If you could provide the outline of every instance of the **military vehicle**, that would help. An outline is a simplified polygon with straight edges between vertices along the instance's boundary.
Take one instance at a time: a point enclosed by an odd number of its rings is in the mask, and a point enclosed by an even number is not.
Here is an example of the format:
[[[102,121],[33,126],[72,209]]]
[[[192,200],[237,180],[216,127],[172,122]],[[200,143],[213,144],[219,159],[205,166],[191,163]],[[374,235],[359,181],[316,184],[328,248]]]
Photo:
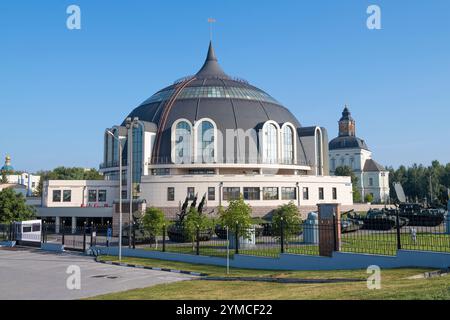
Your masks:
[[[407,218],[410,226],[438,226],[444,222],[446,211],[441,208],[425,208],[421,205],[416,203],[401,203],[399,206],[399,213],[400,217]]]
[[[397,219],[396,215],[395,210],[383,209],[370,209],[362,220],[364,223],[363,229],[372,230],[390,230],[397,226]],[[399,216],[399,228],[403,227],[409,224],[409,219]]]
[[[354,210],[350,210],[341,214],[341,232],[343,233],[347,233],[354,232],[360,230],[363,226],[364,222],[360,219],[355,218],[356,216],[354,212]]]

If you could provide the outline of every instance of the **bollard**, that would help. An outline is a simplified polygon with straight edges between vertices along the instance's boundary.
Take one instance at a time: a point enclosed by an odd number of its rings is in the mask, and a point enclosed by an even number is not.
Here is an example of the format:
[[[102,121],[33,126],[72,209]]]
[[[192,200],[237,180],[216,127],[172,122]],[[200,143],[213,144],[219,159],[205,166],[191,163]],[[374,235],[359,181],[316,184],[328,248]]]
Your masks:
[[[62,229],[62,245],[66,244],[65,243],[65,220],[63,220]]]
[[[87,251],[86,250],[86,221],[84,222],[83,231],[83,252]]]
[[[304,238],[303,240],[305,244],[318,244],[319,242],[319,227],[318,214],[315,212],[310,212],[307,218],[303,224],[304,232]]]

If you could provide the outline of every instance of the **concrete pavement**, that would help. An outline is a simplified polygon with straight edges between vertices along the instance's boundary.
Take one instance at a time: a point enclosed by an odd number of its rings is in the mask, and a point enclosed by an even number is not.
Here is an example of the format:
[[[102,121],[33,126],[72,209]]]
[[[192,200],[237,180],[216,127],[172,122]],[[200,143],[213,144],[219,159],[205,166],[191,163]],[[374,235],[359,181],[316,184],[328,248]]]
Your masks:
[[[178,281],[189,280],[196,277],[190,275],[178,274],[152,270],[139,269],[102,264],[95,262],[94,258],[78,254],[66,253],[59,254],[44,252],[38,249],[0,249],[0,300],[62,300],[86,298],[104,294],[123,291],[165,283],[169,283]],[[79,266],[81,273],[81,290],[68,290],[66,283],[70,274],[66,273],[68,267],[73,265]]]

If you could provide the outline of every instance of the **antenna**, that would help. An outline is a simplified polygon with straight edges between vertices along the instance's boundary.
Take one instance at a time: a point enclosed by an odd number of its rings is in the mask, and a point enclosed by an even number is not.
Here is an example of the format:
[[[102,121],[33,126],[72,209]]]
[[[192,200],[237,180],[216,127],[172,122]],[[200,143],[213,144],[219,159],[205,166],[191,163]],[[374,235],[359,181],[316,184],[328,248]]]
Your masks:
[[[212,18],[208,18],[207,22],[209,23],[210,35],[210,41],[212,41],[213,35],[213,23],[217,22],[216,21],[216,19]]]

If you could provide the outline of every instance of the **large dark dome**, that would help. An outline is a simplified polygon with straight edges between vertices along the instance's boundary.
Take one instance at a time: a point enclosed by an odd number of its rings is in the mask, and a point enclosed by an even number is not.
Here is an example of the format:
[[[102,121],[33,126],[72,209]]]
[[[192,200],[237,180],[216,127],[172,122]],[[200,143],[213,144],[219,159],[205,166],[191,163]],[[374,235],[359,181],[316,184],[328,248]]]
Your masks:
[[[181,118],[187,119],[193,123],[201,118],[211,118],[217,125],[218,130],[224,133],[226,129],[257,129],[268,120],[272,120],[280,124],[290,122],[298,129],[302,126],[289,110],[284,107],[270,95],[242,80],[233,78],[225,74],[218,63],[211,42],[210,44],[206,60],[203,66],[196,75],[182,79],[156,93],[131,112],[130,117],[156,124],[158,129],[153,155],[155,159],[169,159],[171,154],[171,128],[174,122]],[[298,148],[298,161],[306,161],[306,157],[302,151],[302,148]],[[301,146],[298,136],[297,143]]]

